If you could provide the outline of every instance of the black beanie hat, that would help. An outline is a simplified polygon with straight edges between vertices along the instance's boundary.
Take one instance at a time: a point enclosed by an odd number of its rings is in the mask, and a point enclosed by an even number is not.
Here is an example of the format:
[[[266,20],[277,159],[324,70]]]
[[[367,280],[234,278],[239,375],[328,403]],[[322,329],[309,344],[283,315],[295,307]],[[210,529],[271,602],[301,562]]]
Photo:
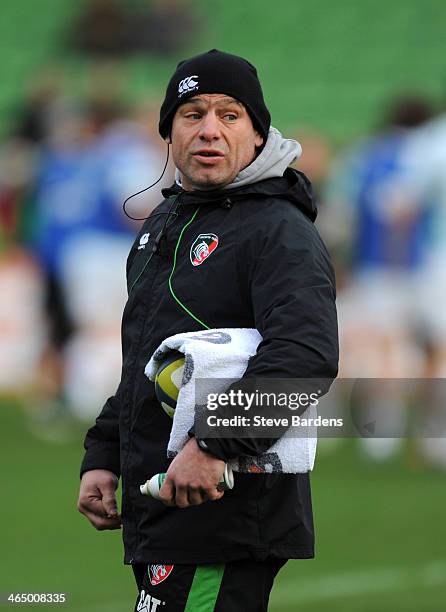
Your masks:
[[[270,114],[265,104],[261,87],[255,67],[243,58],[213,49],[205,53],[201,54],[179,63],[176,70],[167,87],[165,98],[160,111],[159,132],[164,139],[170,135],[173,118],[178,107],[189,98],[202,93],[219,93],[226,94],[238,100],[244,104],[253,122],[254,126],[264,138],[266,143],[271,120]]]

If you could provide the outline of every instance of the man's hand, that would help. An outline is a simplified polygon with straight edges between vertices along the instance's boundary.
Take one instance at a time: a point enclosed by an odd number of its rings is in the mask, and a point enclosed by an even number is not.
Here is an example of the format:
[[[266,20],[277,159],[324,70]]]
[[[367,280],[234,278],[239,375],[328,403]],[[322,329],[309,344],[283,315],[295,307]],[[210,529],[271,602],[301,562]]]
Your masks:
[[[118,529],[121,527],[121,517],[118,515],[115,492],[118,486],[118,479],[116,475],[108,470],[98,469],[85,472],[82,477],[78,505],[78,510],[88,518],[88,519],[97,530]]]
[[[225,492],[217,490],[217,486],[224,471],[225,465],[224,461],[213,457],[200,449],[197,444],[195,438],[191,438],[172,462],[167,472],[165,480],[160,490],[160,498],[166,505],[184,508],[194,505],[198,505],[209,500],[214,501],[220,499]]]

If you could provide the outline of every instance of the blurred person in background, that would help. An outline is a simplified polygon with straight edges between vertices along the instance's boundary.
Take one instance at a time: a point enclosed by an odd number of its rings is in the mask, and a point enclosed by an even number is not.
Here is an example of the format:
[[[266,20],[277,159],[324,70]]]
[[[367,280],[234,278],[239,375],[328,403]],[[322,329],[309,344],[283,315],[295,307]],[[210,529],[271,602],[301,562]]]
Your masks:
[[[0,144],[0,343],[0,396],[6,394],[11,395],[28,396],[35,382],[35,374],[41,359],[46,341],[44,303],[45,298],[43,276],[38,265],[25,248],[27,234],[32,221],[26,205],[34,178],[35,159],[37,154],[34,141],[26,138],[17,130]]]
[[[36,72],[26,86],[24,99],[18,102],[11,111],[12,126],[0,146],[0,290],[2,297],[0,309],[0,324],[2,331],[0,342],[0,393],[7,392],[20,397],[45,397],[54,395],[56,386],[51,372],[45,367],[48,332],[47,317],[47,295],[43,270],[29,249],[29,245],[36,221],[32,203],[32,196],[42,147],[45,137],[47,112],[52,103],[60,96],[63,89],[61,71],[56,65],[49,65]],[[30,407],[36,408],[36,401],[26,403]]]
[[[419,409],[418,447],[426,460],[439,467],[446,468],[446,416],[444,405],[446,391],[443,382],[446,377],[446,310],[443,306],[443,301],[446,294],[446,113],[443,112],[422,125],[414,131],[405,149],[402,161],[405,168],[406,179],[402,187],[405,199],[424,203],[432,212],[431,230],[429,234],[429,245],[422,263],[417,269],[414,282],[412,298],[416,304],[419,315],[419,326],[425,348],[426,360],[423,375],[427,378],[423,395],[418,399]]]
[[[89,419],[96,409],[98,399],[112,387],[120,369],[120,316],[127,295],[123,278],[126,255],[140,224],[129,220],[122,211],[122,203],[131,194],[150,185],[161,174],[165,152],[152,142],[146,130],[121,108],[119,101],[103,94],[80,103],[63,97],[54,100],[47,110],[45,118],[45,137],[38,160],[32,198],[33,228],[30,245],[44,273],[50,326],[49,343],[40,367],[42,377],[53,381],[42,400],[48,404],[66,402],[74,414]],[[153,195],[149,193],[132,200],[131,210],[134,216],[146,216],[154,205]],[[108,307],[101,311],[97,305],[106,303]]]
[[[203,19],[190,0],[152,0],[151,3],[147,2],[143,11],[141,8],[132,14],[132,27],[134,39],[135,50],[159,56],[165,55],[170,56],[181,52],[200,38],[203,27]]]
[[[63,69],[60,65],[50,64],[42,67],[33,74],[25,87],[25,97],[17,103],[11,111],[13,119],[13,132],[14,136],[23,140],[31,146],[41,147],[46,136],[47,125],[46,119],[49,108],[54,101],[63,96],[65,86]]]
[[[340,333],[340,371],[343,378],[395,379],[422,376],[425,360],[418,315],[414,310],[413,281],[431,246],[432,210],[425,198],[409,196],[405,188],[408,172],[404,160],[406,150],[417,127],[424,124],[432,115],[431,104],[421,96],[403,96],[394,100],[387,110],[383,126],[376,135],[359,144],[334,161],[323,199],[320,218],[320,229],[337,254],[336,260],[340,292],[338,300]],[[384,384],[378,380],[362,381],[361,405],[352,409],[361,411],[358,421],[370,429],[361,431],[366,437],[361,440],[361,447],[367,455],[376,459],[386,459],[399,449],[406,427],[406,400],[402,386],[389,380]]]
[[[115,0],[87,0],[82,3],[80,12],[68,29],[67,40],[68,44],[78,51],[97,58],[114,57],[121,57],[131,52],[133,36],[132,27],[128,9],[125,3]]]
[[[295,130],[296,137],[302,146],[302,156],[292,165],[308,176],[312,183],[315,201],[319,204],[321,192],[326,181],[333,155],[333,148],[328,138],[323,134],[313,129],[306,128]]]
[[[198,39],[202,29],[202,21],[190,0],[146,0],[135,5],[117,0],[88,0],[83,4],[79,15],[71,25],[67,37],[67,43],[78,51],[95,58],[120,57],[134,53],[147,53],[159,56],[177,54]]]

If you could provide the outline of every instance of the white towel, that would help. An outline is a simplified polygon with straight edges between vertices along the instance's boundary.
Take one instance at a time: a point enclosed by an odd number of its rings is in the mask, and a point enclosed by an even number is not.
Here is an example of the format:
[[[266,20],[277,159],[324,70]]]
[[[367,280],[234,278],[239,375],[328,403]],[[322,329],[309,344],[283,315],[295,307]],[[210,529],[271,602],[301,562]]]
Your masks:
[[[152,382],[166,354],[173,349],[185,354],[185,365],[177,402],[167,453],[169,458],[176,456],[189,439],[188,432],[194,423],[195,407],[205,404],[208,393],[221,393],[228,389],[228,379],[239,380],[246,370],[250,357],[256,354],[256,350],[262,338],[257,329],[245,328],[229,328],[178,334],[165,339],[155,351],[145,369],[145,373]],[[270,449],[258,456],[243,455],[228,462],[233,470],[241,472],[294,473],[304,473],[313,470],[317,442],[316,427],[310,425],[303,431],[303,427],[299,425],[299,438],[291,427]],[[305,418],[314,419],[316,415],[316,406],[310,406],[305,413]],[[209,388],[203,384],[195,385],[197,379],[209,380],[213,388]]]

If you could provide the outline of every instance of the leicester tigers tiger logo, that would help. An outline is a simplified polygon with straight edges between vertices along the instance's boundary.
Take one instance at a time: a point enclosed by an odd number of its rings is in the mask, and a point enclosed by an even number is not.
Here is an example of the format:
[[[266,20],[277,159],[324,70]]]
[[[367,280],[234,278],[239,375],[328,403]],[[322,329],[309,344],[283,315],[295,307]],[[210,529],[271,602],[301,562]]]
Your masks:
[[[148,566],[148,572],[150,580],[151,585],[155,586],[167,579],[174,567],[174,565],[154,564]]]
[[[195,240],[191,247],[190,252],[190,259],[193,266],[198,266],[202,264],[212,253],[217,247],[219,242],[218,238],[215,234],[212,233],[208,234],[200,234]]]

